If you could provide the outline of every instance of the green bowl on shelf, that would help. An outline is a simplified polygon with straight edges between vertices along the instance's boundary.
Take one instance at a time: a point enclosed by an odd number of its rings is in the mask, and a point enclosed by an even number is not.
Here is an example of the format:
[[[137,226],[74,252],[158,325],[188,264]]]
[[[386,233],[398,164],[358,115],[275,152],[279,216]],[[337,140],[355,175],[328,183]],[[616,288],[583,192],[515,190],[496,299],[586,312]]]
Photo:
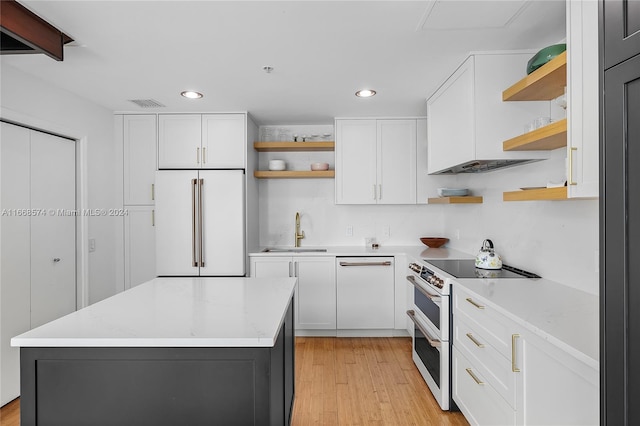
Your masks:
[[[531,73],[545,64],[555,57],[559,55],[566,50],[566,44],[563,43],[549,46],[544,48],[537,53],[528,61],[527,66],[527,74],[531,74]]]

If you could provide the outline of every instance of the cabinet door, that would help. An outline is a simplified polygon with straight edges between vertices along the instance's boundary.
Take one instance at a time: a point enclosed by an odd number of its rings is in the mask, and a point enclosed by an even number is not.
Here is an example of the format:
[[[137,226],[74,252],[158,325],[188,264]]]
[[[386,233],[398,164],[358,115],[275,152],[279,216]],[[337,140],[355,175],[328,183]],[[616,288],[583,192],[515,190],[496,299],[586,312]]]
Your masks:
[[[336,290],[335,257],[294,257],[295,274],[298,278],[296,297],[296,329],[336,329]]]
[[[200,168],[202,159],[201,144],[201,115],[197,114],[161,114],[158,118],[159,125],[158,144],[158,165],[159,169],[189,169]]]
[[[427,101],[428,151],[428,172],[433,173],[446,169],[475,157],[474,146],[474,66],[473,57],[469,57],[456,71]]]
[[[128,213],[124,218],[125,266],[125,288],[127,289],[152,279],[156,277],[155,230],[155,208],[152,206],[126,206]]]
[[[10,346],[10,337],[29,331],[30,325],[30,217],[23,215],[18,216],[7,212],[30,208],[30,166],[29,162],[30,130],[21,127],[2,122],[0,132],[0,207],[4,212],[0,218],[0,253],[2,257],[2,265],[0,269],[0,352],[0,405],[4,405],[20,395],[20,348]]]
[[[568,127],[567,142],[567,155],[570,166],[568,170],[569,175],[568,198],[584,197],[599,197],[599,144],[600,130],[599,101],[600,93],[599,89],[598,14],[598,2],[587,0],[585,1],[567,1],[567,56],[567,96],[569,100],[567,108]]]
[[[640,54],[640,2],[636,0],[623,0],[621,1],[603,1],[604,60],[604,68],[607,69],[636,55]]]
[[[393,258],[387,257],[380,257],[364,258],[357,257],[353,258],[336,258],[337,278],[337,329],[388,329],[394,327],[394,293],[395,283]]]
[[[245,219],[244,202],[245,198],[244,183],[244,172],[240,170],[199,171],[202,188],[202,200],[201,198],[203,220],[201,233],[202,237],[202,257],[204,264],[200,269],[200,276],[245,276]]]
[[[520,371],[514,373],[517,378],[517,425],[599,425],[599,374],[597,369],[590,367],[553,345],[530,333],[519,334],[515,341],[516,362],[514,367]]]
[[[193,211],[195,204],[194,192],[192,182],[198,175],[198,171],[157,171],[156,176],[156,223],[156,276],[197,276],[199,272],[198,267],[194,265],[196,253],[194,253],[196,241]]]
[[[149,205],[154,203],[154,189],[156,165],[157,130],[156,115],[129,115],[123,117],[123,142],[124,184],[123,193],[124,197],[123,205]]]
[[[378,204],[416,204],[416,139],[417,135],[416,120],[377,120],[377,160]]]
[[[202,168],[211,169],[245,169],[246,137],[246,122],[244,114],[207,114],[202,116]]]
[[[377,152],[377,133],[376,120],[336,120],[336,204],[377,204],[377,184],[376,180],[377,168],[376,160]]]
[[[293,262],[292,258],[288,256],[284,257],[275,257],[269,256],[267,257],[252,257],[251,260],[250,276],[258,278],[277,277],[293,277]]]

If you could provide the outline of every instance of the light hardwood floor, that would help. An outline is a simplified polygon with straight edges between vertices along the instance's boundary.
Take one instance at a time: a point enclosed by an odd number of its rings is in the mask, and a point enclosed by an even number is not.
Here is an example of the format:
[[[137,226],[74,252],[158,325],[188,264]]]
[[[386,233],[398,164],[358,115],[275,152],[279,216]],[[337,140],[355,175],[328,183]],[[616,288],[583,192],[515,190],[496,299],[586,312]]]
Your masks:
[[[297,337],[296,342],[296,397],[292,422],[293,426],[314,425],[444,425],[469,425],[460,412],[442,412],[413,363],[411,356],[411,340],[407,338],[339,338]],[[0,426],[19,426],[19,399],[3,407],[0,411]]]

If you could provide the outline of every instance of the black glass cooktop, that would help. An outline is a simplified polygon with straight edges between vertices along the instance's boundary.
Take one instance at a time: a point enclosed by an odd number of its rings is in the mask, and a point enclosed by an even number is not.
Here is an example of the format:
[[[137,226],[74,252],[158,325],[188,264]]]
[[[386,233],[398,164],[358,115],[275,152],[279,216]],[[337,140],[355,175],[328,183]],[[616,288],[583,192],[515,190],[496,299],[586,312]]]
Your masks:
[[[461,260],[455,260],[448,259],[444,260],[424,260],[428,263],[457,278],[539,278],[541,277],[533,273],[503,264],[503,268],[498,270],[479,269],[475,267],[475,260],[471,259]]]

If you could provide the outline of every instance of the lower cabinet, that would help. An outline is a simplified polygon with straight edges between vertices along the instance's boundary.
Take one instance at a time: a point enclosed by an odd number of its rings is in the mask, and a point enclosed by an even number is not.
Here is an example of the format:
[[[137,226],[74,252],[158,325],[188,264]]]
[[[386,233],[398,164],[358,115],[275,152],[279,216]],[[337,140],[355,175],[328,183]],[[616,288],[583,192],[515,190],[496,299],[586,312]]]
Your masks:
[[[155,206],[150,206],[125,206],[127,214],[124,218],[124,226],[125,284],[126,290],[156,277],[155,234]]]
[[[395,322],[395,284],[394,257],[337,257],[337,329],[393,329]]]
[[[471,424],[484,425],[586,425],[597,424],[599,420],[599,373],[596,369],[525,328],[488,304],[482,297],[457,285],[453,293],[453,354],[452,365],[453,399]]]
[[[336,330],[336,284],[335,261],[333,256],[293,256],[251,257],[251,277],[298,277],[296,292],[295,309],[295,329],[318,330]]]

